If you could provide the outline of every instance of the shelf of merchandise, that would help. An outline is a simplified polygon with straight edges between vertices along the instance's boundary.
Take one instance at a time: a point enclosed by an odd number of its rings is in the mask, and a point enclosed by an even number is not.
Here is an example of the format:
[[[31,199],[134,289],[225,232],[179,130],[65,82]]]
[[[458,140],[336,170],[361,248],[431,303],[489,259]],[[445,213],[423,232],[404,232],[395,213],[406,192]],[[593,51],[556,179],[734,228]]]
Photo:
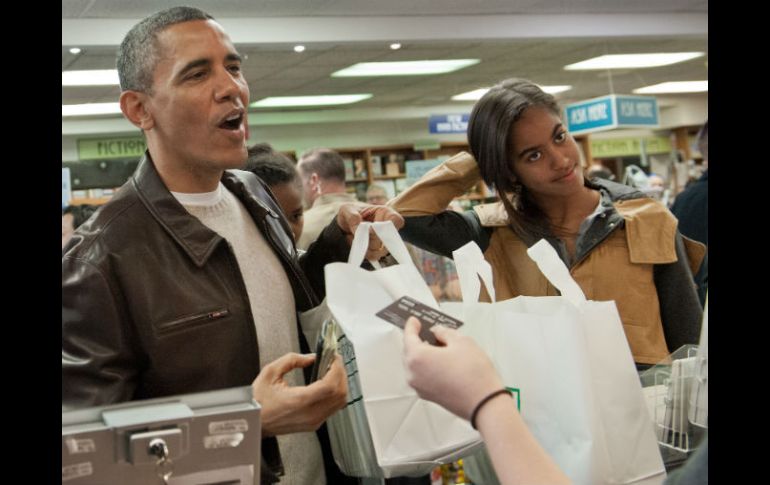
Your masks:
[[[334,149],[345,158],[353,160],[359,159],[363,161],[367,176],[363,178],[347,179],[346,183],[349,187],[349,191],[354,192],[358,184],[366,184],[367,187],[377,181],[393,181],[406,178],[406,174],[404,170],[397,175],[375,174],[373,170],[372,157],[377,156],[382,157],[380,167],[383,171],[388,157],[393,154],[404,156],[404,166],[400,169],[405,170],[405,163],[411,160],[429,160],[439,158],[449,158],[463,151],[470,152],[469,148],[466,142],[445,142],[440,144],[438,148],[423,150],[415,150],[413,145],[402,144],[398,145],[353,148],[349,147]],[[474,188],[464,195],[457,199],[461,200],[478,202],[492,200],[493,196],[483,182],[479,182]]]

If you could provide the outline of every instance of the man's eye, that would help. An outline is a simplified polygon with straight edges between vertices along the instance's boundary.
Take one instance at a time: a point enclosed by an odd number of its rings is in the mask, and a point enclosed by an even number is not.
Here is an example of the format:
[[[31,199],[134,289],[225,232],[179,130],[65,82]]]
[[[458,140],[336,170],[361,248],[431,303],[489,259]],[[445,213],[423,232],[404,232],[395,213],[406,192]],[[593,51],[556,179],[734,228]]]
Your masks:
[[[186,79],[193,80],[197,80],[202,79],[205,75],[205,71],[196,71],[189,74]]]
[[[236,74],[241,72],[241,66],[239,65],[232,65],[228,67],[228,70],[232,73]]]

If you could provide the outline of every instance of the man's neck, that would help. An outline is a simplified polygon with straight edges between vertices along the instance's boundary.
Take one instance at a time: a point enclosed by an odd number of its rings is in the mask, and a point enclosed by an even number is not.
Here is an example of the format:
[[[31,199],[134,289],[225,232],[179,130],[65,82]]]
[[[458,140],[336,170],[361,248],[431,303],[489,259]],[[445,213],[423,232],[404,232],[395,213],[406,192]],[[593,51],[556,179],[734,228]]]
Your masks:
[[[346,187],[344,182],[340,183],[335,181],[323,181],[320,186],[320,195],[334,194],[341,193],[346,193]]]
[[[223,174],[223,170],[212,170],[191,164],[189,165],[164,163],[162,158],[157,158],[151,154],[155,166],[162,181],[171,192],[186,193],[205,193],[212,192],[216,190]]]

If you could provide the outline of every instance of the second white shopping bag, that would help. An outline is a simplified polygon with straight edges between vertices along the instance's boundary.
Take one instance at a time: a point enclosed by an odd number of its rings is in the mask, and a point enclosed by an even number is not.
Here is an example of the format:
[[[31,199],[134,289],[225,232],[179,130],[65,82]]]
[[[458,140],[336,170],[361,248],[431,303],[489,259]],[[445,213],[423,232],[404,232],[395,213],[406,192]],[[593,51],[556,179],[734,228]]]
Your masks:
[[[548,241],[542,240],[529,249],[528,253],[543,274],[560,292],[562,296],[520,297],[496,302],[491,268],[476,243],[470,243],[453,252],[464,303],[443,303],[441,309],[466,321],[459,331],[473,337],[491,357],[507,386],[513,387],[522,417],[537,440],[576,485],[644,484],[660,484],[665,477],[665,471],[632,357],[615,303],[588,300]],[[497,483],[487,461],[471,458],[467,460],[469,477],[485,485]],[[478,302],[481,287],[480,278],[487,289],[492,303]]]
[[[420,399],[408,384],[406,371],[403,364],[403,331],[375,315],[379,311],[403,296],[408,296],[435,308],[439,308],[429,288],[414,265],[404,244],[391,222],[362,223],[356,231],[347,263],[331,263],[325,267],[326,303],[333,316],[354,348],[360,388],[361,400],[364,404],[366,424],[375,451],[379,475],[385,477],[426,474],[436,465],[450,462],[459,457],[473,452],[481,443],[480,435],[467,422],[434,403]],[[371,227],[399,264],[369,272],[360,267],[364,259]]]

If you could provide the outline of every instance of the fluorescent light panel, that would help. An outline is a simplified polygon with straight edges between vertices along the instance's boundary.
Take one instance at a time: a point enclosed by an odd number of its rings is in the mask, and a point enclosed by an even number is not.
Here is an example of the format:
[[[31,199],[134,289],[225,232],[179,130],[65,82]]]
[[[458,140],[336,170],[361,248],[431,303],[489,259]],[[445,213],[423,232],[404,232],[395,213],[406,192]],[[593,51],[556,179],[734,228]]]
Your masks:
[[[482,88],[453,96],[451,99],[461,101],[475,101],[481,98],[490,88]],[[572,89],[572,85],[555,85],[553,86],[538,86],[545,92],[551,94],[555,94]]]
[[[112,114],[121,113],[120,104],[118,103],[90,103],[88,104],[66,105],[62,105],[62,117],[69,116],[82,116],[106,114]]]
[[[350,104],[358,102],[372,97],[372,94],[351,94],[347,95],[327,95],[305,96],[286,96],[268,97],[250,104],[251,107],[261,108],[270,107],[287,107],[310,106],[324,106]]]
[[[116,68],[109,70],[91,70],[69,71],[62,71],[62,86],[80,86],[103,85],[119,85],[119,78]]]
[[[431,60],[411,61],[389,62],[380,62],[358,63],[341,70],[332,73],[332,77],[350,77],[383,76],[424,75],[437,74],[451,72],[479,63],[480,59],[457,59],[453,60]]]
[[[692,59],[703,56],[704,52],[683,52],[679,53],[657,53],[635,54],[605,55],[568,65],[563,68],[566,70],[591,70],[654,67],[668,65],[686,61]]]
[[[670,93],[706,92],[708,92],[708,80],[704,81],[692,81],[670,82],[666,82],[635,89],[633,91],[634,93],[643,94]]]

